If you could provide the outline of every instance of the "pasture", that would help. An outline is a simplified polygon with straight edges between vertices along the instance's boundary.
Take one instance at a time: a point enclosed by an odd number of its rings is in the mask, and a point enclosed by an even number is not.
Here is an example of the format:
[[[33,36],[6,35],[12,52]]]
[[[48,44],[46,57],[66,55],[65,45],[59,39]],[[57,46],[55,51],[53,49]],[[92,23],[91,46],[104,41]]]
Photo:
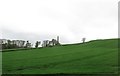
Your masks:
[[[57,74],[61,73],[66,74],[103,74],[117,74],[118,72],[118,39],[108,39],[104,40],[96,40],[84,43],[84,44],[79,43],[77,44],[73,44],[65,45],[50,47],[43,48],[31,49],[26,50],[24,49],[17,51],[17,50],[12,51],[2,52],[2,73],[5,74]]]

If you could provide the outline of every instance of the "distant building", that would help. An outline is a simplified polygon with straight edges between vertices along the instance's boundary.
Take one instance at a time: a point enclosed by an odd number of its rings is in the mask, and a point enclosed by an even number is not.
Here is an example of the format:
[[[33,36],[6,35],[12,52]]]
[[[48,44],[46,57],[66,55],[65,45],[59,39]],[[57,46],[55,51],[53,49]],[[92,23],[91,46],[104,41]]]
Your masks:
[[[46,40],[44,40],[42,44],[42,47],[47,47],[51,46],[60,45],[59,40],[59,36],[57,36],[57,40],[55,39],[50,40],[52,41]]]

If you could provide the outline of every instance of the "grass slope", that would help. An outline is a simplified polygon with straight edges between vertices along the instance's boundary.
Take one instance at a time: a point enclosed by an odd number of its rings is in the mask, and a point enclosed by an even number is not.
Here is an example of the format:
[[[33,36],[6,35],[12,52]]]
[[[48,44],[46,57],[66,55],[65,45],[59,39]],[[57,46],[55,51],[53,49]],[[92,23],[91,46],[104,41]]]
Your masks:
[[[33,49],[17,51],[3,52],[2,54],[3,62],[3,66],[2,66],[4,75],[5,74],[38,74],[54,74],[58,73],[81,74],[93,74],[106,73],[110,73],[114,74],[118,72],[118,39],[110,39],[106,40],[98,40],[92,41],[82,44],[77,44],[60,46],[50,47],[45,48]]]

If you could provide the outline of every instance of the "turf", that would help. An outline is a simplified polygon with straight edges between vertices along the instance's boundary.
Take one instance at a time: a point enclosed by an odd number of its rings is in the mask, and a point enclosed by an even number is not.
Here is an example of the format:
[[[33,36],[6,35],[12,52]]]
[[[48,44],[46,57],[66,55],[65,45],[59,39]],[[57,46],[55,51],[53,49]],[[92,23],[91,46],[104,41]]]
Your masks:
[[[103,73],[108,74],[117,74],[118,72],[118,39],[107,39],[105,40],[96,40],[84,43],[84,44],[79,43],[77,44],[64,45],[60,46],[50,47],[34,49],[30,49],[26,50],[25,49],[17,51],[3,52],[2,53],[2,73],[5,74],[56,74],[60,73],[67,74],[99,74]]]

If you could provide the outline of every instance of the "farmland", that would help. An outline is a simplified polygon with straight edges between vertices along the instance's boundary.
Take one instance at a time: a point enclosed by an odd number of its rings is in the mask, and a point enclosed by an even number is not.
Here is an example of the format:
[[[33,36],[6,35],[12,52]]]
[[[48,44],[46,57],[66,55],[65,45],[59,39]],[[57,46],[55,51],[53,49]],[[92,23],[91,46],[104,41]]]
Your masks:
[[[50,47],[33,49],[29,49],[25,50],[26,49],[18,50],[14,51],[2,52],[2,70],[3,74],[56,74],[60,73],[67,74],[92,74],[107,73],[114,74],[118,73],[118,39],[108,39],[104,40],[94,40],[89,42],[83,43],[85,44],[80,43],[74,44],[65,45]]]

